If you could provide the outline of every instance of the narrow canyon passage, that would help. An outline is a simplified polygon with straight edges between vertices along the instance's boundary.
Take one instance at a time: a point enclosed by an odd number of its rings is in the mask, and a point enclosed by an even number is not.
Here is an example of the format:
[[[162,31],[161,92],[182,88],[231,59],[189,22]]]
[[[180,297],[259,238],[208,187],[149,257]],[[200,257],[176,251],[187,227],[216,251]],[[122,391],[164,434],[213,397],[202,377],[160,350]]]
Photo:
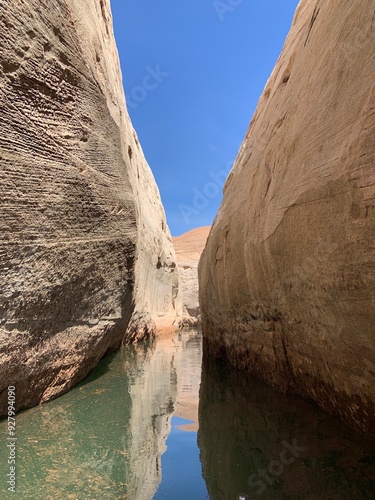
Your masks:
[[[202,338],[198,329],[189,329],[134,346],[128,346],[101,361],[91,376],[70,392],[47,404],[17,414],[17,499],[80,499],[181,500],[278,499],[371,499],[375,490],[375,465],[371,454],[374,444],[316,406],[294,397],[280,394],[270,387],[206,358],[202,364]],[[3,468],[7,462],[7,447],[0,446],[0,463]],[[0,489],[0,498],[7,498],[4,480]],[[1,436],[6,434],[6,421],[0,421]]]
[[[0,0],[0,419],[0,476],[0,498],[26,500],[236,500],[273,499],[308,500],[375,499],[375,24],[374,1],[301,0],[262,2],[235,0],[204,2],[124,2],[120,0]]]

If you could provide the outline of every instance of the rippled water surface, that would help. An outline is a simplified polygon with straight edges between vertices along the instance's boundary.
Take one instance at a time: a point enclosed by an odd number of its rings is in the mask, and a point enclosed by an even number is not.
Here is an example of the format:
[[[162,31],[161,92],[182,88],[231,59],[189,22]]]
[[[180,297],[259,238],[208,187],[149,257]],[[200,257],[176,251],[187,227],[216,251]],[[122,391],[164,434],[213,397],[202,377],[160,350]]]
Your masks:
[[[198,330],[188,330],[136,346],[130,346],[102,361],[93,374],[75,389],[56,400],[17,415],[17,491],[15,495],[7,492],[8,452],[6,445],[6,421],[0,422],[1,443],[0,454],[0,498],[96,500],[102,499],[173,500],[306,499],[375,499],[375,470],[374,443],[367,440],[313,405],[293,397],[279,394],[269,387],[210,360],[204,360],[201,379],[202,342]]]

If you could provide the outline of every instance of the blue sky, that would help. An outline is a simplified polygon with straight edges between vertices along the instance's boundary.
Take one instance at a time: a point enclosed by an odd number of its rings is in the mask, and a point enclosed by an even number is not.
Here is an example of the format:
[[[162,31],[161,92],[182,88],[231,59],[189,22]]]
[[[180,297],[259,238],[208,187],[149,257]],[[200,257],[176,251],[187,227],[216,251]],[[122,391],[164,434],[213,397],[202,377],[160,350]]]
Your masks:
[[[129,112],[143,149],[158,184],[172,235],[176,236],[196,227],[212,224],[221,201],[223,180],[235,158],[266,82],[280,53],[291,24],[298,0],[128,0],[111,0],[115,30]]]

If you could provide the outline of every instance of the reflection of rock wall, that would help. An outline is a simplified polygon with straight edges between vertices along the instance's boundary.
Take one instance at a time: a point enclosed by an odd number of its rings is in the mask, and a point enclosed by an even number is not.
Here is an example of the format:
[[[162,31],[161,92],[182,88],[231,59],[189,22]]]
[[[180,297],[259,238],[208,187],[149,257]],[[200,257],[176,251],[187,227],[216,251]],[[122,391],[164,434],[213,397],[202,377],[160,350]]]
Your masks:
[[[374,1],[301,0],[293,24],[275,68],[265,88],[234,166],[225,184],[223,201],[212,228],[200,265],[202,327],[211,355],[223,356],[236,366],[265,380],[284,391],[288,389],[316,401],[362,431],[375,434],[375,119],[375,52]]]
[[[127,113],[116,46],[114,41],[109,0],[0,1],[0,201],[1,205],[0,280],[0,413],[4,413],[7,384],[17,386],[17,409],[34,405],[59,395],[85,376],[105,353],[118,347],[123,340],[132,340],[174,321],[177,274],[173,248],[158,190]]]
[[[161,456],[165,449],[165,443],[170,430],[171,415],[174,410],[177,388],[176,370],[170,356],[158,343],[149,352],[142,346],[129,346],[122,351],[125,369],[129,374],[129,393],[132,401],[129,428],[128,456],[127,461],[130,474],[128,489],[130,498],[136,500],[152,499],[161,479]]]
[[[175,415],[193,422],[193,423],[181,427],[186,430],[197,430],[198,426],[198,410],[199,392],[201,373],[202,349],[202,340],[201,333],[197,330],[194,329],[190,330],[183,330],[179,332],[176,343],[177,347],[174,357],[178,380],[175,410]]]
[[[49,403],[21,413],[17,416],[17,437],[20,444],[17,450],[17,498],[43,500],[69,498],[74,492],[74,498],[147,500],[152,498],[162,478],[161,461],[173,413],[197,421],[198,390],[200,378],[201,338],[194,332],[181,331],[154,341],[127,346],[119,352],[102,360],[90,376],[75,389]],[[0,467],[3,472],[8,459],[6,446],[0,446]],[[0,498],[7,498],[5,483],[0,482]],[[0,422],[0,435],[6,436],[7,421]]]
[[[181,331],[178,335],[174,334],[159,338],[155,342],[151,351],[144,350],[143,346],[136,346],[128,347],[122,351],[124,367],[130,378],[129,391],[132,402],[129,426],[129,435],[130,439],[128,445],[129,452],[128,465],[131,474],[128,489],[131,500],[140,500],[151,499],[161,479],[162,474],[161,465],[161,456],[165,450],[165,443],[170,430],[171,418],[174,413],[183,418],[190,419],[197,422],[198,412],[198,398],[201,362],[201,338],[194,332]]]
[[[280,394],[267,385],[225,366],[217,364],[211,359],[204,359],[200,393],[198,438],[204,477],[210,497],[216,500],[238,499],[241,495],[247,500],[258,498],[265,500],[288,498],[322,499],[347,498],[372,498],[375,485],[375,466],[372,459],[374,444],[316,406],[292,396]]]
[[[180,326],[190,326],[200,322],[200,316],[198,286],[198,265],[200,257],[205,245],[210,230],[210,226],[205,226],[190,231],[178,237],[173,237],[173,240],[179,272],[179,288],[177,300],[177,305],[178,313],[180,317],[179,322]]]

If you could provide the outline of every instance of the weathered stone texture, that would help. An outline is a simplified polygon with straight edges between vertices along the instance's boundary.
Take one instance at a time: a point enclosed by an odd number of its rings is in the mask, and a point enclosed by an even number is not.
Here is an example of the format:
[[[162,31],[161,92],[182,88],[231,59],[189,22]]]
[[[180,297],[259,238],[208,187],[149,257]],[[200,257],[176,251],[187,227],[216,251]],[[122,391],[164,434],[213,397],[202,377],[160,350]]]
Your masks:
[[[200,323],[200,318],[198,284],[198,265],[200,257],[205,246],[210,229],[210,225],[194,229],[177,237],[173,237],[173,241],[176,254],[176,258],[179,272],[179,283],[177,300],[176,300],[178,316],[178,322],[180,327],[187,326],[192,326]]]
[[[301,0],[282,53],[260,99],[257,109],[224,190],[224,198],[200,263],[201,305],[205,342],[211,354],[226,357],[236,366],[249,371],[283,390],[290,389],[317,402],[364,432],[375,433],[375,143],[375,14],[373,1],[351,2]]]
[[[145,160],[126,110],[117,50],[114,40],[109,0],[19,0],[0,2],[0,188],[1,192],[0,245],[0,401],[3,412],[7,385],[17,385],[17,409],[45,401],[65,391],[89,372],[104,354],[118,347],[121,343],[152,332],[163,317],[165,322],[172,321],[176,281],[173,246],[153,176]],[[160,294],[163,302],[156,303]]]

